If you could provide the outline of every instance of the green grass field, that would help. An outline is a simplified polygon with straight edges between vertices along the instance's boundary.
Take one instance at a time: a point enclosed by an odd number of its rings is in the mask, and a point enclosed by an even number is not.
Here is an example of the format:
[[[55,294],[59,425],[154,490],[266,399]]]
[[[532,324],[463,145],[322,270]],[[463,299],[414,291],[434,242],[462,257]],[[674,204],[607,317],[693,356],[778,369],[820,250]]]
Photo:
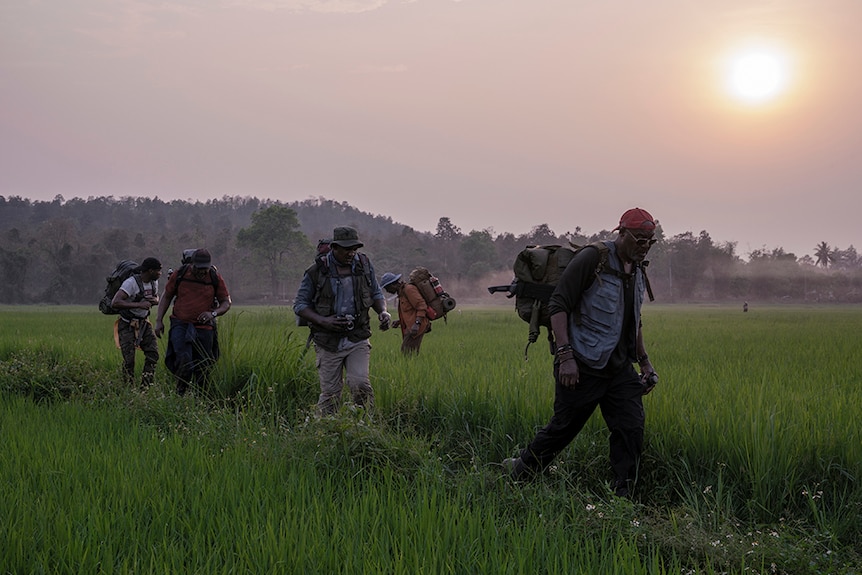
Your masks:
[[[753,307],[749,313],[723,306],[646,306],[644,320],[648,351],[662,379],[646,400],[646,450],[634,499],[619,500],[608,493],[607,431],[598,412],[548,473],[526,485],[506,479],[499,462],[524,446],[551,415],[553,382],[544,334],[523,359],[528,327],[507,308],[459,308],[427,336],[419,358],[402,358],[398,330],[374,334],[371,370],[377,405],[371,415],[346,406],[337,417],[319,419],[312,414],[318,391],[313,352],[305,349],[306,328],[296,328],[289,308],[234,308],[219,324],[223,354],[209,389],[179,398],[161,364],[155,386],[144,394],[120,384],[120,356],[111,336],[113,320],[89,307],[0,307],[0,573],[360,573],[855,574],[862,573],[862,423],[862,367],[857,357],[862,310],[857,307]]]

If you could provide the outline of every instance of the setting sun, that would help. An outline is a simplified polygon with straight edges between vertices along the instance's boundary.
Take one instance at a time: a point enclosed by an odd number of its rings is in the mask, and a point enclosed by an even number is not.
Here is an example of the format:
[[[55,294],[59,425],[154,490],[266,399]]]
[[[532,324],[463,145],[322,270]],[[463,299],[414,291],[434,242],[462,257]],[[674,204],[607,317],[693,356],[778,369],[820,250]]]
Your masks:
[[[754,47],[738,51],[728,59],[725,75],[725,87],[731,96],[742,103],[750,105],[759,105],[769,103],[781,96],[787,89],[790,77],[789,63],[786,55],[775,48]]]

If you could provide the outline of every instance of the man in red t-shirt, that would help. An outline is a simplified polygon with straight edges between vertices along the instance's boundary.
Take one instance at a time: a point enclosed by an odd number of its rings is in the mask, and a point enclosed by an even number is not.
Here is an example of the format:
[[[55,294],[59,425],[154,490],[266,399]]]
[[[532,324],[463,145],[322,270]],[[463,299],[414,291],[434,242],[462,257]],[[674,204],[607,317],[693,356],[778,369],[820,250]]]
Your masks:
[[[176,377],[178,394],[183,395],[191,384],[204,385],[209,369],[219,356],[216,323],[216,318],[227,312],[232,305],[226,282],[211,264],[211,255],[207,249],[199,249],[194,252],[191,263],[183,266],[170,276],[159,304],[154,331],[159,338],[164,331],[163,317],[173,302],[165,365]]]

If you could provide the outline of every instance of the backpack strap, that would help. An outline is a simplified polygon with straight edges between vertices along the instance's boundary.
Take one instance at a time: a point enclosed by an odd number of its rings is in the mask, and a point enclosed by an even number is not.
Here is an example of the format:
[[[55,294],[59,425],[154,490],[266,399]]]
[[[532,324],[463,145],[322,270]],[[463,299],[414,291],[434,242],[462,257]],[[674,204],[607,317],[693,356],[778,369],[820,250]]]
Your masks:
[[[137,284],[139,292],[138,293],[138,301],[144,298],[144,287],[142,279],[141,274],[132,274]]]
[[[649,264],[649,260],[645,260],[638,265],[639,269],[640,268],[644,278],[646,290],[648,294],[649,300],[651,302],[655,300],[653,293],[647,273],[647,268]]]
[[[209,269],[210,277],[210,281],[209,283],[195,279],[184,277],[191,264],[184,264],[177,271],[176,289],[178,290],[180,283],[184,281],[206,285],[211,285],[215,294],[218,288],[218,274],[216,270],[212,265]]]

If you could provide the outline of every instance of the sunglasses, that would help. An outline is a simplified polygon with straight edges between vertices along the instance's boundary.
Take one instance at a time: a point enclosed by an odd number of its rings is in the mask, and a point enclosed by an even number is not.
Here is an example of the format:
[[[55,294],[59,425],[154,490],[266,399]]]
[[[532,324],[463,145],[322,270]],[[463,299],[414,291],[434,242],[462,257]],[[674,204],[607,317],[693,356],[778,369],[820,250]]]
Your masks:
[[[646,238],[635,236],[629,229],[624,230],[633,238],[639,247],[650,247],[658,241],[655,237]]]

